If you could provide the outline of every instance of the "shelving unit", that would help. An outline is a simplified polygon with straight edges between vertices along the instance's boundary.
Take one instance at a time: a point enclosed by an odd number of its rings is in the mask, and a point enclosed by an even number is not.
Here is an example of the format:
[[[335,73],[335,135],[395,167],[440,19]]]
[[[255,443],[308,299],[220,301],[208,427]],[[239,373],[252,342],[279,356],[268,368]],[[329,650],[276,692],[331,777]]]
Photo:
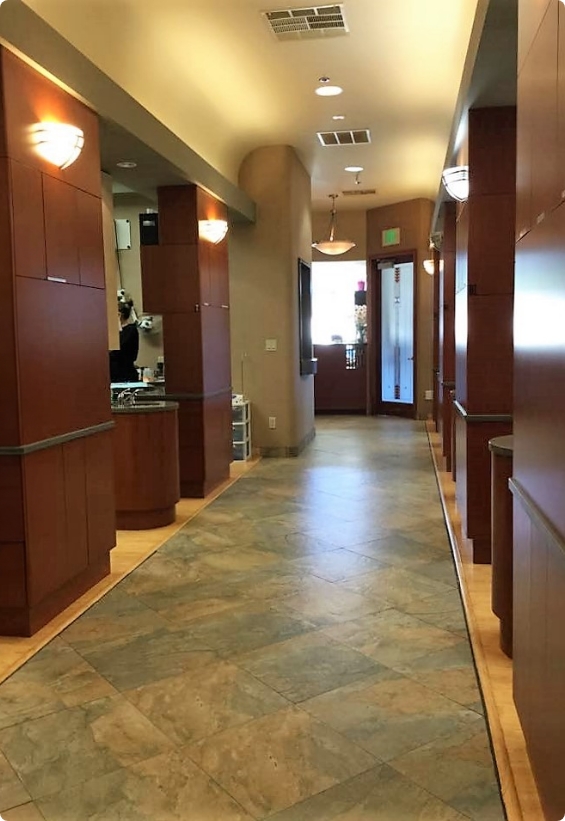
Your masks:
[[[232,425],[233,457],[234,461],[245,461],[251,457],[251,419],[250,402],[246,400],[241,404],[232,404]]]

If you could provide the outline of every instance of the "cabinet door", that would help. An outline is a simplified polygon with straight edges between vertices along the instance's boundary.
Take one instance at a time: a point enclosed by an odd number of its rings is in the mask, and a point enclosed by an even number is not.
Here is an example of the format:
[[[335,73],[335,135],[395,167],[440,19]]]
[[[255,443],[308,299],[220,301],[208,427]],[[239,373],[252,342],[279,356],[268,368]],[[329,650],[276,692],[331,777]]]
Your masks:
[[[72,283],[80,284],[79,262],[77,236],[76,191],[73,187],[59,180],[43,174],[43,186],[45,217],[45,226],[47,269],[47,277]]]
[[[62,445],[35,452],[24,457],[24,465],[27,531],[26,536],[26,557],[28,602],[29,606],[36,605],[74,575],[75,566],[71,560],[71,569],[69,563],[66,523],[66,504],[63,453]]]
[[[67,567],[70,579],[88,565],[86,474],[85,451],[85,440],[81,439],[63,444],[63,456],[66,515]]]
[[[109,552],[116,545],[116,527],[115,506],[113,456],[112,443],[113,431],[107,431],[84,439],[86,476],[86,495],[88,542],[88,554],[90,563]]]
[[[104,258],[103,245],[101,200],[97,197],[76,189],[77,238],[78,246],[80,281],[82,285],[103,289],[105,285]]]
[[[229,307],[229,287],[228,264],[228,248],[226,240],[216,245],[211,247],[209,259],[210,269],[211,304],[225,309]]]
[[[531,230],[532,224],[531,177],[532,170],[531,165],[532,139],[533,89],[531,74],[531,60],[527,59],[518,78],[517,95],[517,136],[516,203],[516,239],[518,240]]]
[[[531,120],[532,136],[531,156],[532,170],[532,217],[535,223],[545,218],[560,201],[561,186],[557,160],[557,66],[558,44],[558,9],[559,3],[552,3],[548,8],[536,37],[529,56],[532,88],[532,116]]]
[[[41,173],[36,169],[31,168],[14,161],[10,161],[13,220],[13,232],[15,271],[16,275],[44,279],[46,275],[46,258],[43,201],[43,195]]]
[[[230,342],[229,311],[216,306],[212,306],[202,309],[201,319],[202,337],[202,357],[203,391],[206,394],[230,388],[231,382],[231,365]]]

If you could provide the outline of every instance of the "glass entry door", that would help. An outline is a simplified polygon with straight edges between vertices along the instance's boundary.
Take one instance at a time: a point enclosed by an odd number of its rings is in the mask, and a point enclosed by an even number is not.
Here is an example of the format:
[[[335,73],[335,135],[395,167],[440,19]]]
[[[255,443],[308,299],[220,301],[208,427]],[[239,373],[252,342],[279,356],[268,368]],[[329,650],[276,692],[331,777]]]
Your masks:
[[[374,412],[412,416],[414,412],[414,378],[415,374],[414,361],[414,266],[412,259],[405,257],[401,259],[380,260],[377,264],[373,281],[376,293],[376,301],[374,314],[377,348],[373,361],[376,368]]]
[[[413,331],[414,289],[413,264],[409,262],[387,267],[381,269],[381,326],[382,330],[381,341],[381,401],[387,403],[414,404],[414,346]]]

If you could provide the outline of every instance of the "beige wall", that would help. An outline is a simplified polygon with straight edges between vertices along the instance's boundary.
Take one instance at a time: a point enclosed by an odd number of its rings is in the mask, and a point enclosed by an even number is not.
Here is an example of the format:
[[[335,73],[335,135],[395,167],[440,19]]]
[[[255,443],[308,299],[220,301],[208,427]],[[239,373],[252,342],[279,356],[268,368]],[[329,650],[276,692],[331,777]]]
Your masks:
[[[141,271],[139,226],[138,215],[150,206],[147,200],[134,194],[120,194],[114,196],[114,219],[129,219],[131,224],[131,249],[119,251],[119,278],[122,286],[133,298],[136,312],[139,318],[143,313],[143,300]],[[157,358],[163,355],[163,343],[161,318],[156,316],[156,326],[160,330],[149,334],[140,331],[139,336],[140,340],[139,353],[137,361],[138,365],[155,369],[157,362]]]
[[[425,391],[433,389],[433,278],[423,270],[423,260],[430,256],[429,243],[433,205],[431,201],[423,199],[417,199],[367,211],[367,257],[387,256],[410,251],[415,251],[416,317],[416,343],[415,347],[416,367],[416,411],[418,418],[427,418],[432,411],[432,401],[425,400]],[[386,228],[400,227],[401,231],[401,243],[397,246],[383,248],[381,244],[381,232]]]
[[[240,187],[258,204],[257,222],[252,225],[234,225],[230,233],[230,294],[232,345],[232,368],[234,391],[245,393],[252,402],[252,426],[253,446],[264,452],[280,455],[296,453],[314,432],[313,376],[301,377],[299,373],[298,302],[298,258],[311,261],[311,193],[309,176],[291,146],[273,146],[256,149],[242,163],[239,180]],[[277,339],[277,352],[265,352],[265,339]],[[277,418],[277,429],[269,430],[268,419],[271,415]]]
[[[346,253],[333,258],[340,261],[365,260],[367,256],[367,222],[365,210],[351,211],[340,211],[341,197],[336,200],[337,218],[336,239],[346,239],[356,243],[355,247]],[[312,215],[312,234],[314,241],[327,239],[330,219],[331,201],[328,197],[328,207],[326,211],[315,211]],[[312,261],[327,261],[333,259],[312,248]]]
[[[115,235],[113,217],[113,206],[112,179],[109,175],[102,173],[102,218],[105,274],[108,326],[108,350],[115,350],[119,348],[119,328],[116,307],[116,298],[118,275],[117,269],[118,265],[117,256],[115,248]]]

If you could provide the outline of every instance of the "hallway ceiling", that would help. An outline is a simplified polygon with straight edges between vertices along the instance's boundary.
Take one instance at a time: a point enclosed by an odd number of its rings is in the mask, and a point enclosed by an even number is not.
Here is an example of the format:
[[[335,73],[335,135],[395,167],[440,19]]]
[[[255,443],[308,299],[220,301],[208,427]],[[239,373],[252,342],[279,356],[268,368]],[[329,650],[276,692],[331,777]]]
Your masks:
[[[354,175],[343,170],[348,165],[363,166],[358,189],[376,189],[376,195],[340,197],[338,209],[363,209],[417,197],[435,199],[448,144],[478,0],[344,0],[343,7],[349,33],[339,36],[281,42],[271,33],[261,11],[300,7],[271,0],[69,0],[23,0],[32,9],[216,169],[235,184],[241,160],[256,147],[274,144],[293,144],[312,178],[314,208],[328,209],[328,194],[356,188]],[[371,144],[322,147],[315,132],[339,129],[370,129]],[[321,98],[314,94],[319,78],[325,75],[345,90],[339,97]],[[344,115],[345,120],[334,122],[331,115]]]

